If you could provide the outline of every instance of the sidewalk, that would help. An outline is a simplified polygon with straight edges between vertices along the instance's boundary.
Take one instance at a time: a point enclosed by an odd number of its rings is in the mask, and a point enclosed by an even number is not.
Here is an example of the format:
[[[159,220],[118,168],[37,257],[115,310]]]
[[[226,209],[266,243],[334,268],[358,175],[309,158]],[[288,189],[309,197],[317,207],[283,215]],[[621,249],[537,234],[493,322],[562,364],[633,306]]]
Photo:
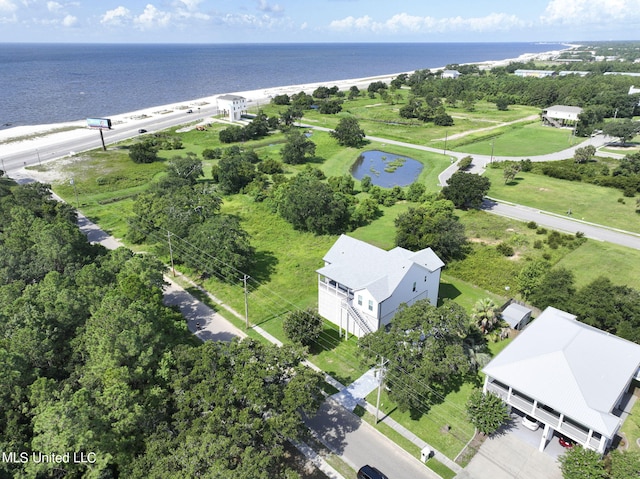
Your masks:
[[[378,387],[379,381],[377,368],[372,368],[351,384],[332,396],[331,399],[335,400],[346,409],[353,411],[357,405],[361,405],[370,413],[375,416],[377,411],[375,406],[367,402],[365,398]],[[463,468],[442,453],[388,416],[385,416],[380,420],[414,444],[421,450],[428,446],[434,453],[433,457],[456,473],[460,473]]]

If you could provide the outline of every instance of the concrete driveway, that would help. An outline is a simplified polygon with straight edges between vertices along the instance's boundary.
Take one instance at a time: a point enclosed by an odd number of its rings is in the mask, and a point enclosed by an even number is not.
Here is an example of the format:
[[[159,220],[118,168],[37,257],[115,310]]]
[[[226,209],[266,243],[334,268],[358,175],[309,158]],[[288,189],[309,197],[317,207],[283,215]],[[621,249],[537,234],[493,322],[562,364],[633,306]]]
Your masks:
[[[511,423],[486,440],[464,471],[457,475],[457,479],[562,479],[557,457],[565,452],[559,444],[555,436],[547,445],[544,452],[539,452],[538,448],[542,434],[542,427],[536,431],[530,431],[521,425],[520,416],[514,415]]]

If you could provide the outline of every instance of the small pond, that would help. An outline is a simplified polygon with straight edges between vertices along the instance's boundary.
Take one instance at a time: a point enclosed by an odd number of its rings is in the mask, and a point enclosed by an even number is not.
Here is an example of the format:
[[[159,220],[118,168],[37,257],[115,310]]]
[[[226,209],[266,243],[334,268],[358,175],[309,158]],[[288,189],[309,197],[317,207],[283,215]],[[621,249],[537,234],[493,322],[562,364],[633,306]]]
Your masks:
[[[370,176],[374,185],[389,188],[395,186],[407,186],[414,182],[418,177],[423,168],[423,164],[416,160],[411,158],[377,150],[371,150],[362,153],[351,167],[350,172],[354,178],[360,180],[365,176]]]

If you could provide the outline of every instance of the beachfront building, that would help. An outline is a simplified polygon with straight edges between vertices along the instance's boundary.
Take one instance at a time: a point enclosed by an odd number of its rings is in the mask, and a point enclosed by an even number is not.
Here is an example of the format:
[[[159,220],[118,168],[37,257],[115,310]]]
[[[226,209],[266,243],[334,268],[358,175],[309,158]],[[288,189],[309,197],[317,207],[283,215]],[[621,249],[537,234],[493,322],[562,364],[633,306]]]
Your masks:
[[[229,121],[236,121],[240,120],[242,115],[246,113],[247,107],[245,98],[237,95],[225,94],[216,98],[218,111],[225,115]]]
[[[582,108],[578,107],[561,105],[554,105],[543,110],[541,115],[543,124],[559,128],[566,127],[574,127],[579,120],[579,115],[582,111]]]
[[[491,392],[499,396],[512,408],[532,417],[542,425],[539,450],[543,451],[555,432],[571,439],[583,446],[603,454],[612,443],[622,424],[627,407],[640,375],[640,345],[631,342],[577,321],[574,315],[549,306],[482,370],[485,375],[484,392]]]
[[[554,76],[557,74],[555,71],[545,70],[533,70],[519,69],[514,71],[514,75],[522,77],[526,77],[541,78]]]
[[[582,77],[584,77],[588,75],[593,72],[585,71],[561,71],[558,73],[560,77],[561,76],[576,75]],[[567,60],[562,60],[565,61]]]
[[[432,305],[437,305],[441,269],[444,265],[441,259],[429,248],[415,252],[399,247],[386,251],[377,247],[342,234],[323,258],[325,265],[318,270],[318,310],[320,315],[339,326],[341,334],[343,330],[359,337],[388,325],[402,303],[409,305],[421,299],[428,299]]]
[[[444,70],[441,75],[441,78],[445,79],[446,78],[456,79],[461,75],[459,71],[455,70]]]

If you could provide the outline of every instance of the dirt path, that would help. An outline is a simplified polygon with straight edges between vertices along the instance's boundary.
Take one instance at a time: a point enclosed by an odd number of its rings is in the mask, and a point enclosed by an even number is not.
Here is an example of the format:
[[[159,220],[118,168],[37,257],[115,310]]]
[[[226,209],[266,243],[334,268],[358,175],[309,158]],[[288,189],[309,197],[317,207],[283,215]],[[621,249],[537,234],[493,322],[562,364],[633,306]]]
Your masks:
[[[432,140],[437,141],[453,140],[464,137],[471,134],[479,132],[488,131],[502,127],[522,122],[532,121],[538,119],[540,115],[530,115],[530,116],[509,122],[499,123],[495,125],[483,128],[472,130],[467,131],[452,135],[443,138]]]

